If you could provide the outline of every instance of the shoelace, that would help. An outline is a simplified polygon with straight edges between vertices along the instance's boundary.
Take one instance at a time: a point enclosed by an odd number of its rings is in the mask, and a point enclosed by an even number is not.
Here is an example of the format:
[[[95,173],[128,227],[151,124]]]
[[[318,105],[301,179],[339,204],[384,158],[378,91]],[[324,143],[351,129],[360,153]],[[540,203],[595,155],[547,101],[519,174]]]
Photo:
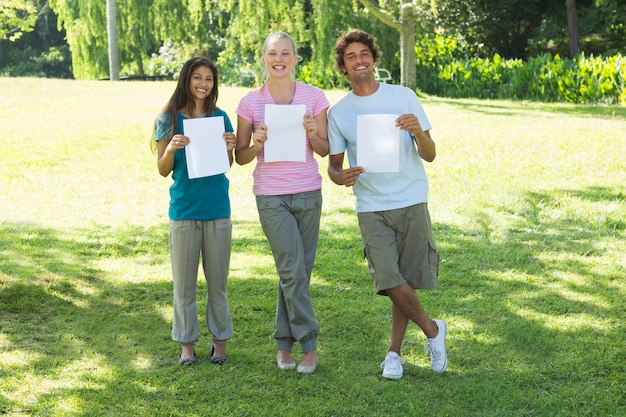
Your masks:
[[[384,368],[386,366],[390,367],[388,368],[396,369],[406,362],[400,357],[396,357],[398,358],[394,358],[386,359],[381,363],[380,368]]]
[[[435,343],[428,341],[426,345],[424,347],[424,352],[426,355],[430,355],[431,359],[435,362],[439,360],[440,354],[436,349],[432,349],[431,345],[435,345],[433,344]]]

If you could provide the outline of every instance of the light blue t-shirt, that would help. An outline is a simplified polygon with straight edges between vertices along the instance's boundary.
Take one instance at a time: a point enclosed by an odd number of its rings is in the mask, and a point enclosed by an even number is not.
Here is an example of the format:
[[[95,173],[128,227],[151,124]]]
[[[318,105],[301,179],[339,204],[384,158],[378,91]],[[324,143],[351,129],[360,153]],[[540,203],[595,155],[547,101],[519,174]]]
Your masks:
[[[220,218],[229,218],[231,213],[229,197],[229,181],[225,174],[221,174],[205,177],[189,179],[187,169],[185,148],[176,151],[174,155],[174,165],[172,176],[174,182],[170,188],[170,196],[169,219],[174,220],[189,220],[208,221]],[[156,140],[168,140],[167,134],[169,123],[169,115],[163,113],[157,121]],[[224,116],[225,132],[233,132],[233,128],[227,115],[224,111],[216,109],[212,116]],[[177,127],[174,134],[180,133],[184,135],[183,126],[183,120],[187,118],[179,113],[177,117]]]
[[[352,168],[357,165],[357,116],[371,114],[415,114],[424,132],[431,129],[430,123],[416,95],[411,89],[402,86],[380,83],[377,91],[369,96],[357,96],[352,91],[329,109],[328,131],[331,156],[347,151],[349,164]],[[398,209],[421,203],[427,202],[428,192],[428,183],[425,170],[413,139],[408,131],[401,130],[399,172],[395,173],[362,173],[353,188],[356,198],[356,212],[368,212]]]

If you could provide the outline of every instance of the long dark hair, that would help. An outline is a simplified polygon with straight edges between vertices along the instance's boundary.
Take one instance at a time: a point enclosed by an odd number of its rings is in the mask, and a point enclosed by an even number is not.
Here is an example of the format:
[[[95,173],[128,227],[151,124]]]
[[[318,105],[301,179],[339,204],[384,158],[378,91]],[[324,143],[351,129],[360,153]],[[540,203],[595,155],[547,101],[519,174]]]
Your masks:
[[[174,92],[161,112],[161,114],[167,114],[169,121],[168,132],[167,137],[170,138],[175,134],[177,114],[181,109],[186,111],[189,115],[195,113],[195,103],[189,89],[191,78],[195,70],[199,67],[205,67],[209,68],[213,75],[214,84],[209,96],[204,102],[204,112],[210,116],[217,107],[218,91],[218,70],[211,60],[202,56],[196,56],[186,61],[181,70],[178,79],[177,85]],[[154,135],[156,135],[156,125],[157,121],[155,121],[154,130]]]

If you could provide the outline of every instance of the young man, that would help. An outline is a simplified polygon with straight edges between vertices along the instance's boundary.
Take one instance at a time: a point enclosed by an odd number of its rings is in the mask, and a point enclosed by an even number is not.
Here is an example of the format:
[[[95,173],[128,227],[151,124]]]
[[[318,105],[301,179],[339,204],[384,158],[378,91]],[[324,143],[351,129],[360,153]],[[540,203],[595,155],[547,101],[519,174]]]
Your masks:
[[[329,176],[336,184],[352,187],[356,197],[356,209],[370,274],[374,280],[378,294],[388,296],[392,303],[392,336],[386,357],[382,364],[384,378],[401,379],[403,372],[400,351],[409,320],[415,322],[427,337],[426,353],[430,353],[432,368],[436,373],[442,373],[448,364],[445,344],[446,324],[443,320],[432,320],[421,304],[415,290],[436,288],[439,256],[433,239],[429,212],[427,205],[428,182],[421,158],[431,163],[436,155],[436,148],[429,132],[431,126],[415,93],[406,87],[379,83],[375,80],[374,69],[381,56],[375,38],[360,30],[353,30],[342,35],[335,44],[335,67],[349,79],[353,90],[330,109],[328,123],[330,147]],[[367,132],[359,131],[357,117],[363,115],[399,115],[395,120],[395,128],[400,129],[399,165],[396,172],[367,172],[366,168],[357,165],[357,143]],[[343,169],[344,154],[347,149],[350,168]],[[393,131],[393,126],[384,126],[389,131]]]

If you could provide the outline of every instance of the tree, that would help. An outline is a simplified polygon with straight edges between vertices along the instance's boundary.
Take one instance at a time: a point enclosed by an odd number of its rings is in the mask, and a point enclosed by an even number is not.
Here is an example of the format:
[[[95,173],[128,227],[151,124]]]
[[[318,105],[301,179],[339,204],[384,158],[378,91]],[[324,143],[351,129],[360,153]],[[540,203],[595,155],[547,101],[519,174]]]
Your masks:
[[[262,80],[263,76],[259,66],[264,39],[270,33],[278,30],[287,32],[300,44],[307,44],[310,37],[306,30],[305,17],[305,10],[310,9],[310,2],[303,0],[263,0],[260,5],[258,0],[230,0],[224,5],[232,10],[232,19],[229,25],[225,50],[220,58],[220,63],[228,63],[229,67],[235,66],[234,71],[244,75],[248,72],[248,77],[254,76],[256,85]]]
[[[67,0],[50,0],[50,6],[58,16],[58,23],[59,29],[63,27],[66,31],[66,38],[72,54],[72,66],[74,77],[78,79],[90,79],[108,76],[108,48],[105,3],[97,0],[86,0],[78,2]]]
[[[108,42],[109,70],[110,80],[119,80],[119,51],[118,38],[117,25],[116,0],[107,0],[107,24]]]
[[[579,54],[578,33],[577,19],[576,8],[576,0],[565,0],[566,10],[567,15],[569,40],[570,50],[570,58],[574,58],[575,56]]]
[[[0,4],[0,40],[7,39],[11,41],[17,40],[26,32],[32,31],[36,23],[38,17],[36,3],[32,0],[3,0]]]
[[[116,0],[117,27],[120,67],[128,73],[143,73],[143,61],[149,54],[157,49],[162,39],[175,38],[182,36],[195,36],[197,33],[188,29],[192,19],[184,5],[194,0]],[[107,77],[111,77],[108,59],[108,41],[107,2],[100,0],[50,0],[51,6],[58,16],[59,27],[65,28],[68,45],[72,53],[73,72],[76,78],[89,79]]]
[[[468,44],[467,53],[476,56],[491,56],[496,53],[505,58],[519,58],[524,59],[528,57],[530,41],[545,22],[547,17],[554,16],[563,16],[563,3],[552,0],[499,0],[495,6],[493,0],[438,0],[438,15],[434,18],[434,22],[437,27],[445,28],[446,34],[463,39]]]
[[[411,2],[400,2],[397,6],[399,9],[399,13],[395,14],[399,18],[395,18],[388,1],[384,3],[385,8],[380,6],[380,2],[373,0],[359,0],[372,14],[384,23],[398,31],[400,35],[401,79],[401,84],[415,90],[416,86],[415,45],[415,34],[416,22],[419,16],[417,7],[423,4],[423,0],[415,0]],[[431,7],[436,7],[436,1],[430,0]]]

